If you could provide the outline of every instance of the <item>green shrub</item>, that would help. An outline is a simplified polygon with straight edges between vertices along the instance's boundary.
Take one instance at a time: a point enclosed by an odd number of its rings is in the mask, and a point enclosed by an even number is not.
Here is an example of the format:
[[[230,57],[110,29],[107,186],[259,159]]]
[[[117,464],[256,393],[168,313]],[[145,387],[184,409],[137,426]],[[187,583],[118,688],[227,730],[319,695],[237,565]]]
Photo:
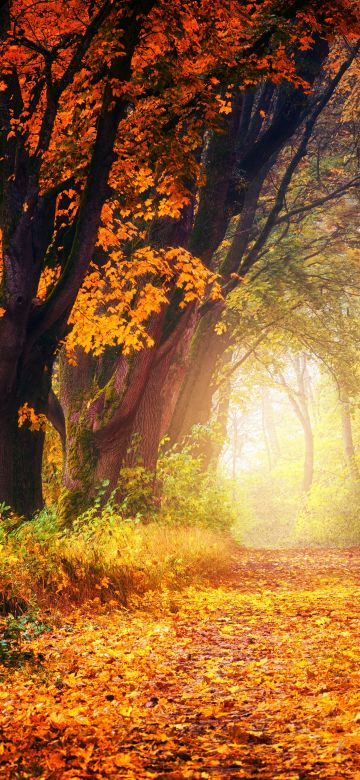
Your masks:
[[[0,611],[17,615],[36,609],[36,605],[66,607],[70,604],[87,602],[127,604],[133,596],[178,589],[199,579],[219,576],[231,566],[235,543],[229,531],[236,525],[238,538],[241,525],[229,484],[220,477],[212,467],[205,472],[201,457],[193,454],[190,444],[181,451],[176,448],[160,456],[156,477],[139,463],[122,469],[117,488],[105,503],[109,484],[106,480],[102,483],[90,507],[73,519],[72,524],[63,527],[56,504],[47,507],[30,521],[16,517],[5,507],[0,507]]]
[[[140,464],[122,468],[120,472],[116,493],[120,502],[121,511],[127,516],[140,516],[147,517],[153,512],[155,504],[154,499],[155,478],[153,473]]]
[[[159,521],[170,525],[187,526],[192,525],[206,527],[221,530],[228,530],[237,522],[238,518],[229,485],[218,476],[214,468],[204,471],[201,457],[195,457],[188,447],[181,450],[174,449],[159,458],[157,476],[161,486],[160,508],[158,513]]]
[[[345,472],[342,476],[336,475],[336,478],[326,483],[319,483],[314,485],[297,517],[295,532],[295,538],[299,544],[342,547],[360,545],[360,482],[351,480]]]

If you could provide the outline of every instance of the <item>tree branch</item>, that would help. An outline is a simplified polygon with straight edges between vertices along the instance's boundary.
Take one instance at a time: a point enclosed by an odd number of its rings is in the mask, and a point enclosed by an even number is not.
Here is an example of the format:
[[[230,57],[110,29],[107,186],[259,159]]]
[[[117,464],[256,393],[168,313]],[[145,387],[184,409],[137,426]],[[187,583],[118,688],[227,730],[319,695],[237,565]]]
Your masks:
[[[58,327],[63,328],[66,322],[93,256],[97,238],[102,206],[106,200],[108,192],[108,178],[114,159],[114,149],[119,123],[126,114],[128,103],[123,97],[114,98],[109,82],[105,89],[102,108],[97,128],[97,132],[88,173],[77,216],[75,236],[61,277],[43,306],[34,312],[32,325],[33,339],[37,338],[45,331],[58,323]],[[131,62],[142,28],[142,15],[149,14],[156,0],[138,0],[133,2],[129,15],[123,20],[124,38],[127,45],[126,55],[118,58],[116,78],[124,82],[128,81],[131,75]]]
[[[360,176],[357,176],[348,182],[327,195],[317,199],[312,202],[301,207],[296,208],[289,211],[284,215],[276,220],[275,225],[281,224],[289,220],[294,216],[300,215],[317,208],[329,201],[347,194],[348,190],[354,187],[360,186]]]
[[[306,122],[302,140],[285,173],[280,184],[274,206],[271,211],[261,232],[244,261],[240,263],[238,271],[239,275],[243,275],[257,262],[259,252],[267,240],[275,224],[279,214],[283,206],[285,195],[294,174],[300,162],[307,152],[307,146],[312,134],[313,129],[319,116],[332,97],[345,72],[349,69],[357,53],[360,49],[360,39],[355,46],[351,54],[344,62],[328,87],[318,101],[310,116]]]
[[[66,449],[66,431],[65,418],[63,410],[60,402],[53,390],[51,388],[48,398],[47,418],[53,426],[60,436],[61,441],[63,450],[64,453]]]

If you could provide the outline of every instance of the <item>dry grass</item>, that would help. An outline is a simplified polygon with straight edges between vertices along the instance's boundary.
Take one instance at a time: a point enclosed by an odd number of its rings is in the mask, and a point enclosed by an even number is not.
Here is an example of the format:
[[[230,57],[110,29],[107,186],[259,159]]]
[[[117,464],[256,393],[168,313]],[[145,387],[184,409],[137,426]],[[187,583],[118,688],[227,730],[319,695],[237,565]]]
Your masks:
[[[8,540],[0,547],[0,609],[2,599],[3,611],[20,611],[24,604],[37,604],[46,608],[56,606],[60,608],[92,602],[105,605],[120,604],[130,607],[133,600],[146,593],[168,593],[180,590],[186,585],[219,580],[231,567],[236,545],[229,535],[204,528],[192,527],[169,527],[151,523],[145,526],[118,522],[107,528],[99,526],[88,533],[85,529],[60,537],[54,534],[42,539],[37,536],[29,524],[20,536]]]

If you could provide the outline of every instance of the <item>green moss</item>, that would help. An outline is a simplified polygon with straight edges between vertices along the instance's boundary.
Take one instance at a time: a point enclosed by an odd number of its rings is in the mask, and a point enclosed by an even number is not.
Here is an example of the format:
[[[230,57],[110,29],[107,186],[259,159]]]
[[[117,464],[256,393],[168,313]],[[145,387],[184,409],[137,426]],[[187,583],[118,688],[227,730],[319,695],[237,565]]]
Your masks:
[[[200,353],[202,353],[204,349],[204,338],[209,332],[213,332],[216,323],[219,316],[212,311],[210,311],[201,318],[198,324],[192,339],[190,349],[190,360],[191,362],[195,361]]]
[[[69,489],[64,488],[59,499],[59,523],[62,528],[71,526],[75,517],[87,508],[93,493],[93,475],[97,460],[97,452],[94,442],[93,432],[89,428],[87,422],[82,415],[76,424],[68,425],[68,448],[67,465],[70,476],[76,487]]]
[[[115,387],[115,379],[116,378],[112,377],[105,387],[104,404],[104,408],[101,417],[104,425],[104,423],[108,422],[108,418],[112,415],[115,402],[119,404],[119,399],[116,392]]]
[[[85,491],[78,489],[71,490],[64,488],[63,489],[60,494],[58,504],[58,524],[60,528],[69,528],[72,526],[75,519],[85,508]]]

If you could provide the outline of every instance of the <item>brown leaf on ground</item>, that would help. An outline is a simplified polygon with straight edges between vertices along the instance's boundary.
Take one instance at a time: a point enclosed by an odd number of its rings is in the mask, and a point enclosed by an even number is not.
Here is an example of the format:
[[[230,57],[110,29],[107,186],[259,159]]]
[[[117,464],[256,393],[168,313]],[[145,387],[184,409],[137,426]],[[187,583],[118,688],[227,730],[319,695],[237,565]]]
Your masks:
[[[105,614],[73,613],[64,626],[31,640],[28,650],[44,659],[39,667],[27,663],[18,669],[2,669],[0,684],[0,774],[3,779],[48,778],[52,780],[84,778],[192,778],[251,778],[300,780],[360,777],[360,574],[360,551],[241,551],[231,577],[216,587],[188,588],[178,596],[176,615],[164,596],[162,609],[151,605],[150,595],[131,613],[116,611]]]

